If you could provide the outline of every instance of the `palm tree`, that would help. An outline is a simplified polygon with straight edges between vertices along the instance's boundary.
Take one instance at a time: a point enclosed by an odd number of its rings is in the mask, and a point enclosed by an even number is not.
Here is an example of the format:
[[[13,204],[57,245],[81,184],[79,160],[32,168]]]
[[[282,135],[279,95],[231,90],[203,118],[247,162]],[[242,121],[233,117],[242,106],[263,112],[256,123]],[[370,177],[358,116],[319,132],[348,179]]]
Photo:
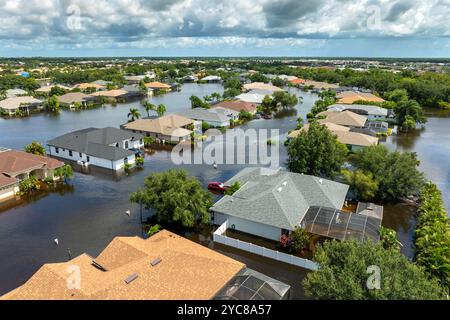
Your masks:
[[[128,117],[129,119],[131,116],[131,121],[134,121],[140,118],[141,116],[141,115],[138,109],[134,108],[132,108],[129,110]]]
[[[156,106],[153,104],[147,101],[143,103],[145,109],[147,113],[147,116],[150,117],[150,111],[156,111]]]
[[[156,110],[157,113],[159,117],[162,117],[166,112],[166,108],[164,104],[159,104]]]

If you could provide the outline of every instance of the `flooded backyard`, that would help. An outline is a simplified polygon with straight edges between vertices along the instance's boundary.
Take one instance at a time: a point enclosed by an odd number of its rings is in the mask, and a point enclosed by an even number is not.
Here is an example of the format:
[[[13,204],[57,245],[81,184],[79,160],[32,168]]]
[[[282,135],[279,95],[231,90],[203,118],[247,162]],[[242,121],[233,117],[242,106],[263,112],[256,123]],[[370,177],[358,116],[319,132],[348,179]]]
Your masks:
[[[69,186],[56,188],[20,202],[9,202],[0,205],[0,295],[24,283],[43,263],[67,261],[69,254],[73,257],[85,252],[95,257],[116,236],[143,236],[139,207],[130,204],[128,195],[142,185],[146,176],[153,172],[162,172],[174,167],[185,168],[205,186],[211,181],[226,181],[246,165],[220,165],[217,170],[207,165],[189,165],[175,166],[171,161],[170,151],[160,150],[147,155],[144,168],[120,179],[105,175],[87,175],[76,173]],[[126,121],[130,107],[139,107],[142,115],[146,113],[137,101],[78,112],[62,112],[57,116],[43,114],[24,119],[0,120],[0,146],[20,149],[35,139],[44,143],[54,137],[67,132],[88,127],[118,126]],[[445,115],[431,115],[426,129],[414,134],[392,137],[385,143],[391,148],[417,152],[421,163],[421,168],[443,191],[447,207],[450,207],[450,160],[450,129],[450,114]],[[252,268],[291,285],[293,289],[292,298],[304,298],[300,283],[306,274],[305,270],[213,243],[211,232],[185,234],[188,238],[245,263]],[[295,127],[297,118],[300,114],[304,119],[318,95],[291,89],[303,97],[303,103],[298,105],[295,110],[278,116],[271,120],[254,120],[241,128],[280,129],[281,141]],[[411,243],[415,211],[413,207],[404,205],[386,206],[384,224],[398,231],[399,239],[405,245],[404,252],[410,256],[412,252]],[[223,93],[223,86],[214,84],[207,85],[185,84],[181,91],[151,98],[153,103],[166,105],[168,112],[175,112],[190,108],[189,97],[194,94],[200,97],[216,92]],[[286,150],[280,142],[280,164],[284,165]],[[55,238],[59,239],[59,247],[52,242]],[[131,217],[124,213],[131,209]]]

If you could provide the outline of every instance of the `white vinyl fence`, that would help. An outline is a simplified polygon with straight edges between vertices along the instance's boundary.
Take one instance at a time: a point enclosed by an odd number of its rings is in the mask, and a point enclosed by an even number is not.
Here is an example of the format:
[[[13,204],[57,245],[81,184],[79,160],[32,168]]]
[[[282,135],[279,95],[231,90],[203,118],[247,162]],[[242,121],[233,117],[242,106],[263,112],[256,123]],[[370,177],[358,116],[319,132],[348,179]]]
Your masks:
[[[242,250],[265,257],[300,267],[310,270],[315,271],[318,269],[318,265],[314,262],[310,260],[283,253],[278,251],[273,250],[250,243],[236,239],[230,238],[223,235],[228,228],[228,219],[214,232],[213,237],[214,242],[219,243]]]

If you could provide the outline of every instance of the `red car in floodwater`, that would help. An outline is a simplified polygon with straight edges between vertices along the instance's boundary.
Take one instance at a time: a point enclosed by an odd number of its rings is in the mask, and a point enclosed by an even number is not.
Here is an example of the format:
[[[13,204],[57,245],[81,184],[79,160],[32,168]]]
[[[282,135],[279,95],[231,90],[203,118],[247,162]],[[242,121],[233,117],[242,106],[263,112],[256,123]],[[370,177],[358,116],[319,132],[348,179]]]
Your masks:
[[[210,184],[209,182],[208,189],[218,191],[223,192],[227,189],[226,188],[223,183],[217,182],[211,182]]]

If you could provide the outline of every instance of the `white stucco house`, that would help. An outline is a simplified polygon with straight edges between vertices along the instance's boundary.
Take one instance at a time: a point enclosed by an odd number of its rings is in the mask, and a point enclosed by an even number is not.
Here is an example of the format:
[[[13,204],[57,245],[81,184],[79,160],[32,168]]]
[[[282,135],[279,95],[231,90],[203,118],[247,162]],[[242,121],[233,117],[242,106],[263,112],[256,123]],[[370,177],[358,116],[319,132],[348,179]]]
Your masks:
[[[90,165],[116,171],[123,169],[126,164],[134,165],[136,160],[136,150],[130,150],[143,148],[144,144],[142,135],[141,134],[110,127],[100,129],[96,128],[89,128],[72,132],[55,138],[48,142],[49,150],[49,154],[54,157],[71,161],[88,166]]]
[[[281,170],[276,170],[254,167],[244,169],[224,184],[229,186],[238,181],[242,187],[231,196],[227,194],[210,208],[214,225],[223,225],[226,221],[229,228],[252,235],[275,241],[279,241],[282,235],[288,235],[297,227],[301,227],[303,218],[311,207],[321,207],[339,210],[343,208],[349,186],[347,185],[313,176],[294,173]]]

